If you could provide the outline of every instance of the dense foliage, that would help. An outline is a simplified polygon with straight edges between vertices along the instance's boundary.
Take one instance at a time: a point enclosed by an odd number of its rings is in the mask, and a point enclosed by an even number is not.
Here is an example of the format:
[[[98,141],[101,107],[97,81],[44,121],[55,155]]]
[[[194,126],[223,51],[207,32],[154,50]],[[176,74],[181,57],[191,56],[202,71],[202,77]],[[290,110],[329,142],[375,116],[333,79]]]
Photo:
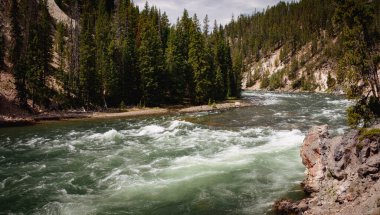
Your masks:
[[[380,84],[378,70],[378,65],[380,62],[380,54],[378,50],[378,45],[380,41],[380,26],[378,22],[379,18],[379,7],[380,1],[366,1],[344,0],[336,0],[337,7],[333,19],[336,26],[336,30],[340,33],[339,37],[342,42],[343,53],[340,59],[340,69],[345,71],[343,76],[347,90],[346,91],[349,97],[358,99],[357,104],[348,110],[349,122],[352,126],[356,126],[361,125],[365,127],[374,122],[380,115]]]
[[[46,1],[21,0],[12,2],[10,10],[12,44],[10,58],[14,75],[15,75],[19,101],[22,106],[28,106],[27,101],[46,107],[52,106],[60,108],[79,107],[95,108],[100,107],[117,107],[121,105],[132,105],[153,106],[172,103],[186,103],[199,104],[231,97],[238,97],[240,93],[240,66],[234,66],[224,29],[216,25],[214,30],[210,35],[208,27],[202,29],[196,14],[192,19],[186,10],[175,25],[170,24],[167,16],[155,7],[149,7],[148,3],[141,11],[131,0],[121,0],[114,3],[106,0],[58,1],[58,5],[73,19],[69,26],[62,23],[54,23],[47,11]],[[58,81],[52,87],[49,78]],[[56,91],[54,95],[50,92],[53,88]],[[56,54],[53,59],[53,50]]]
[[[226,26],[227,35],[234,39],[233,47],[240,50],[244,57],[248,57],[257,60],[282,46],[284,51],[281,55],[286,56],[290,53],[294,53],[299,48],[308,42],[315,40],[333,32],[331,18],[334,11],[334,7],[332,7],[332,0],[301,0],[303,1],[288,3],[282,2],[261,12],[256,11],[251,15],[241,15],[235,21],[234,19]]]
[[[291,88],[312,91],[319,87],[315,84],[313,72],[325,65],[338,65],[333,71],[329,71],[327,78],[327,87],[331,90],[337,89],[346,91],[349,98],[356,98],[357,104],[348,110],[349,122],[352,126],[369,126],[380,117],[380,90],[378,69],[380,61],[380,1],[334,0],[303,0],[298,2],[287,3],[281,2],[275,6],[267,9],[262,12],[256,12],[251,15],[241,15],[226,26],[227,36],[232,39],[232,53],[239,53],[249,62],[257,61],[280,49],[280,55],[278,61],[274,64],[284,63],[285,67],[271,75],[265,68],[255,68],[255,73],[249,82],[254,84],[257,80],[261,81],[261,88],[272,90],[282,88],[286,80],[291,81]],[[300,50],[305,47],[311,47],[306,49],[300,54]],[[300,72],[301,67],[305,69]]]
[[[0,70],[3,69],[4,63],[5,47],[4,34],[3,36],[2,27],[4,26],[0,25]]]
[[[348,111],[350,123],[354,126],[371,124],[380,114],[380,89],[378,76],[380,40],[380,0],[365,1],[345,0],[305,0],[288,3],[282,2],[261,12],[256,11],[251,15],[241,15],[224,27],[215,22],[211,32],[208,16],[201,22],[195,14],[192,18],[186,10],[174,25],[169,23],[167,15],[158,9],[147,4],[141,9],[129,0],[112,1],[102,0],[97,1],[89,0],[76,1],[60,0],[55,2],[72,18],[70,24],[56,23],[50,18],[45,0],[13,0],[8,10],[10,25],[10,40],[8,56],[14,76],[20,105],[25,107],[36,104],[40,106],[61,108],[80,107],[92,108],[105,107],[118,107],[127,105],[156,106],[163,104],[202,104],[239,96],[242,76],[249,62],[258,61],[275,51],[279,51],[279,57],[273,64],[286,66],[274,73],[264,69],[256,69],[251,81],[261,80],[261,88],[273,90],[281,88],[290,83],[292,88],[310,91],[317,89],[314,78],[313,71],[329,63],[338,65],[335,71],[329,71],[327,78],[327,87],[332,90],[345,90],[350,97],[358,100],[357,104]],[[0,62],[3,62],[4,42],[0,35]],[[301,56],[297,53],[305,47],[309,47]]]

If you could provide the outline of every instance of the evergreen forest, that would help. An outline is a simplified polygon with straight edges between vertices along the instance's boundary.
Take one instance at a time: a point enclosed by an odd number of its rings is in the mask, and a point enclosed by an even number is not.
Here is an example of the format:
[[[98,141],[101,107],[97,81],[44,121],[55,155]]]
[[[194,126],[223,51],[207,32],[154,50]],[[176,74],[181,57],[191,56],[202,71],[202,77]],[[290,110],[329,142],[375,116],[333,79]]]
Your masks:
[[[110,1],[103,0],[63,1],[56,1],[72,20],[68,23],[57,23],[50,17],[46,1],[21,0],[11,2],[9,8],[11,45],[9,55],[18,95],[17,99],[21,107],[28,107],[28,101],[32,101],[32,106],[53,107],[61,109],[83,107],[90,109],[126,106],[124,105],[158,106],[165,104],[206,104],[232,97],[239,97],[241,68],[232,65],[242,65],[242,62],[233,62],[224,27],[215,22],[212,30],[207,15],[201,22],[195,13],[192,18],[185,9],[175,25],[170,23],[166,14],[154,6],[150,7],[148,3],[141,9],[130,0]],[[2,41],[0,39],[0,49],[4,50]]]
[[[327,64],[333,65],[327,79],[327,84],[330,89],[342,89],[349,97],[358,100],[357,105],[349,110],[351,125],[366,124],[379,115],[379,106],[380,88],[378,71],[380,60],[380,0],[304,0],[293,2],[281,2],[276,5],[251,14],[232,17],[231,22],[224,26],[210,20],[206,17],[199,18],[196,14],[192,15],[185,9],[175,23],[170,23],[167,14],[158,8],[147,3],[142,9],[129,0],[108,1],[104,0],[56,0],[57,5],[71,18],[67,23],[58,22],[49,15],[47,0],[20,0],[7,2],[2,8],[10,26],[5,30],[5,24],[0,25],[0,68],[6,68],[5,61],[15,78],[18,105],[26,108],[37,105],[41,107],[62,109],[83,107],[93,109],[133,105],[146,106],[157,106],[171,104],[206,104],[240,96],[242,75],[249,70],[248,65],[268,56],[276,50],[280,50],[279,62],[288,65],[281,72],[270,75],[265,72],[255,75],[254,80],[260,79],[262,88],[273,90],[283,87],[285,78],[293,80],[292,88],[313,91],[317,87],[313,81],[313,71]],[[305,46],[310,46],[310,53],[301,60],[295,54]],[[306,73],[298,74],[298,68],[307,65]]]

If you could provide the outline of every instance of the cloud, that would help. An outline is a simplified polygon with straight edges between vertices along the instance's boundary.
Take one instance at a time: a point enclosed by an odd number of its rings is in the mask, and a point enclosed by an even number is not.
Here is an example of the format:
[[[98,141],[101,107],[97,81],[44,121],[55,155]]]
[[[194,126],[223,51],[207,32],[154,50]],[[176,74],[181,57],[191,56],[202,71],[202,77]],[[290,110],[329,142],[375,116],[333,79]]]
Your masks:
[[[170,19],[171,23],[175,23],[178,17],[182,15],[184,9],[187,9],[191,15],[195,13],[197,14],[198,18],[202,20],[207,13],[212,23],[213,23],[213,20],[217,20],[217,22],[223,24],[227,24],[231,19],[234,14],[235,18],[241,14],[252,14],[256,10],[260,11],[264,9],[268,6],[277,4],[281,0],[249,0],[251,1],[243,0],[178,0],[147,0],[150,6],[154,5],[161,9],[162,12],[166,12]],[[135,0],[135,2],[140,8],[144,7],[146,0]]]

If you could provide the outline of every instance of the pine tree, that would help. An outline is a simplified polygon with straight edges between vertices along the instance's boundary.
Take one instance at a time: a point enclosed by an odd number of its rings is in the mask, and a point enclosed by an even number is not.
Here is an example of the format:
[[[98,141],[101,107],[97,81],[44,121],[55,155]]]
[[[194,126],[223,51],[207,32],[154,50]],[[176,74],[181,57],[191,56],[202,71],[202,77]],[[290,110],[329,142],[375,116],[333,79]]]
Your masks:
[[[210,73],[211,68],[207,61],[205,51],[205,43],[203,35],[200,29],[200,25],[196,15],[194,15],[192,28],[190,32],[189,55],[189,63],[191,66],[194,77],[195,90],[195,94],[194,103],[204,103],[208,101],[208,100],[212,98],[212,82]]]
[[[358,82],[363,81],[371,87],[372,93],[375,98],[379,100],[380,92],[380,85],[375,64],[371,56],[372,38],[369,26],[372,24],[373,18],[373,2],[360,2],[352,0],[345,0],[341,1],[338,1],[338,6],[335,13],[334,20],[337,26],[341,26],[342,34],[342,39],[345,50],[341,63],[343,66],[348,65],[348,69],[349,73],[346,76],[352,96],[360,96],[363,94],[362,89],[357,88]]]
[[[79,93],[80,99],[82,104],[89,108],[91,108],[102,103],[101,94],[100,80],[98,72],[96,69],[96,55],[93,53],[96,53],[96,46],[93,35],[94,35],[94,26],[93,13],[91,7],[90,2],[85,2],[84,8],[86,12],[82,14],[81,25],[80,41],[79,54],[80,57],[79,62]]]
[[[228,81],[227,81],[229,88],[227,93],[227,97],[239,97],[240,95],[239,90],[240,92],[240,87],[239,83],[240,81],[238,80],[239,76],[233,69],[233,63],[231,57],[231,50],[227,43],[225,41],[224,52],[224,59],[227,71],[227,73]]]
[[[242,83],[241,83],[243,71],[244,71],[244,63],[241,54],[236,50],[232,50],[238,53],[231,54],[233,69],[232,67],[233,72],[235,75],[235,82],[236,80],[235,89],[235,95],[232,96],[239,97],[240,97],[241,91],[241,87]]]
[[[209,36],[209,22],[210,22],[207,13],[203,21],[203,33],[206,38]]]
[[[23,67],[24,66],[21,60],[22,52],[23,42],[21,27],[19,21],[20,17],[19,16],[20,12],[19,10],[19,6],[17,1],[12,1],[11,6],[10,12],[11,28],[11,38],[12,38],[10,51],[9,56],[10,54],[10,59],[12,66],[12,70],[15,77],[15,82],[17,93],[17,97],[19,101],[21,107],[27,108],[26,85],[25,87],[26,76],[25,71]]]
[[[110,71],[111,71],[110,64],[110,57],[108,51],[108,46],[110,42],[110,29],[108,24],[109,20],[106,1],[102,0],[99,1],[95,26],[95,34],[96,56],[96,74],[98,74],[99,81],[100,85],[99,84],[100,89],[99,89],[101,96],[101,105],[107,109],[106,95],[107,91],[106,81]]]
[[[38,45],[38,49],[41,54],[40,57],[41,59],[39,60],[41,68],[41,72],[39,75],[38,92],[40,99],[40,104],[45,106],[49,106],[49,100],[50,94],[49,96],[48,90],[46,86],[46,80],[48,76],[52,74],[50,65],[52,61],[52,56],[53,56],[52,52],[53,42],[52,37],[51,18],[47,7],[47,0],[42,0],[39,4],[39,11],[40,17],[37,25],[39,41]]]
[[[121,102],[120,81],[119,72],[119,68],[117,63],[120,55],[119,50],[116,43],[115,44],[115,40],[111,40],[107,48],[107,53],[105,53],[109,58],[107,62],[107,66],[108,70],[106,75],[103,78],[104,93],[106,101],[107,106],[118,107]]]
[[[168,17],[166,13],[163,13],[160,17],[159,30],[161,38],[163,49],[164,51],[167,47],[168,39],[169,39],[170,29],[170,25]]]
[[[64,24],[60,22],[61,23],[58,23],[56,27],[55,38],[54,50],[58,55],[58,69],[62,74],[66,68],[66,55],[67,53],[65,49],[67,45],[65,38],[67,36],[66,33],[66,28]],[[69,83],[65,82],[65,85]]]
[[[184,72],[186,86],[185,87],[185,97],[189,99],[189,100],[194,102],[195,98],[194,74],[189,61],[189,53],[190,37],[191,29],[193,24],[191,18],[190,18],[187,10],[184,10],[183,14],[181,18],[177,23],[177,29],[178,47],[181,52],[180,55],[184,58],[183,67],[183,74]]]
[[[186,67],[185,68],[186,62],[185,57],[181,53],[180,44],[176,29],[173,27],[170,32],[165,56],[166,68],[169,78],[168,89],[169,93],[170,101],[176,103],[182,103],[184,99],[185,95],[186,83],[186,79],[184,71],[185,71]]]
[[[142,95],[141,102],[144,105],[150,106],[155,105],[159,105],[162,99],[162,93],[161,91],[162,87],[160,81],[161,77],[163,74],[164,65],[163,64],[164,56],[163,58],[162,46],[160,36],[156,28],[154,27],[152,22],[145,17],[142,21],[141,44],[139,48],[139,68],[141,75],[141,91]],[[144,12],[147,14],[149,12]]]
[[[380,85],[375,60],[372,56],[373,51],[376,37],[370,27],[372,23],[374,15],[374,1],[369,1],[340,0],[336,1],[337,5],[336,11],[333,19],[338,29],[342,31],[341,39],[344,47],[343,56],[340,61],[341,69],[347,69],[348,73],[345,76],[348,87],[348,96],[356,98],[360,98],[355,106],[349,109],[348,113],[350,125],[355,127],[362,123],[365,127],[370,125],[375,118],[380,116]],[[366,87],[371,88],[371,94],[365,92]]]
[[[2,26],[0,26],[1,27],[0,30],[0,70],[2,70],[4,66],[4,62],[5,48],[5,41],[4,43],[5,38],[4,38],[2,30]]]
[[[125,28],[125,34],[122,45],[121,50],[123,60],[125,65],[124,72],[125,75],[122,83],[123,87],[123,100],[125,104],[135,104],[140,101],[140,75],[138,69],[138,62],[137,33],[139,18],[139,10],[134,4],[127,0],[126,7],[127,16],[124,18]]]
[[[28,35],[25,39],[26,43],[25,54],[24,53],[25,64],[24,68],[26,75],[26,80],[25,82],[28,96],[32,101],[33,108],[35,104],[48,107],[50,102],[49,100],[50,96],[48,89],[46,86],[46,79],[51,73],[50,64],[52,60],[52,47],[53,43],[52,38],[52,33],[50,16],[47,7],[47,1],[42,1],[39,3],[32,3],[28,6],[36,9],[26,16],[26,18],[31,17],[35,17],[35,21],[29,21],[27,26],[26,33]]]
[[[79,106],[76,103],[79,98],[80,94],[79,89],[79,60],[80,28],[79,26],[80,22],[80,12],[79,5],[78,1],[70,1],[70,6],[72,18],[70,21],[69,31],[68,46],[68,69],[66,81],[65,83],[67,83],[64,87],[67,99],[75,106]]]

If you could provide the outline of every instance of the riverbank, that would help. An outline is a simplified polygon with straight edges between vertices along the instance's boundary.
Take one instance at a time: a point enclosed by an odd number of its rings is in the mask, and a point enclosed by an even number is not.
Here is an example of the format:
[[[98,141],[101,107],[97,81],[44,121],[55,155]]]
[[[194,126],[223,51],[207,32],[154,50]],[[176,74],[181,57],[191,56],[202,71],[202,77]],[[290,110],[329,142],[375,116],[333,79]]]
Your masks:
[[[254,104],[244,100],[232,100],[211,105],[191,106],[171,106],[163,107],[141,108],[135,107],[127,108],[120,110],[110,110],[102,112],[71,111],[62,111],[46,112],[38,114],[32,115],[24,115],[20,116],[14,115],[10,116],[6,115],[0,115],[0,127],[27,126],[33,125],[40,122],[49,121],[69,120],[78,119],[90,119],[123,118],[143,116],[149,116],[171,114],[181,114],[188,113],[205,112],[219,110],[226,110],[236,108],[246,107],[253,106]]]
[[[376,215],[380,213],[380,124],[366,130],[353,130],[341,136],[330,138],[327,126],[312,127],[306,137],[300,150],[302,161],[307,170],[306,178],[302,183],[304,190],[308,197],[300,201],[294,202],[290,200],[281,200],[277,202],[274,207],[278,214],[339,214],[343,215],[350,214],[357,215],[361,214]]]

